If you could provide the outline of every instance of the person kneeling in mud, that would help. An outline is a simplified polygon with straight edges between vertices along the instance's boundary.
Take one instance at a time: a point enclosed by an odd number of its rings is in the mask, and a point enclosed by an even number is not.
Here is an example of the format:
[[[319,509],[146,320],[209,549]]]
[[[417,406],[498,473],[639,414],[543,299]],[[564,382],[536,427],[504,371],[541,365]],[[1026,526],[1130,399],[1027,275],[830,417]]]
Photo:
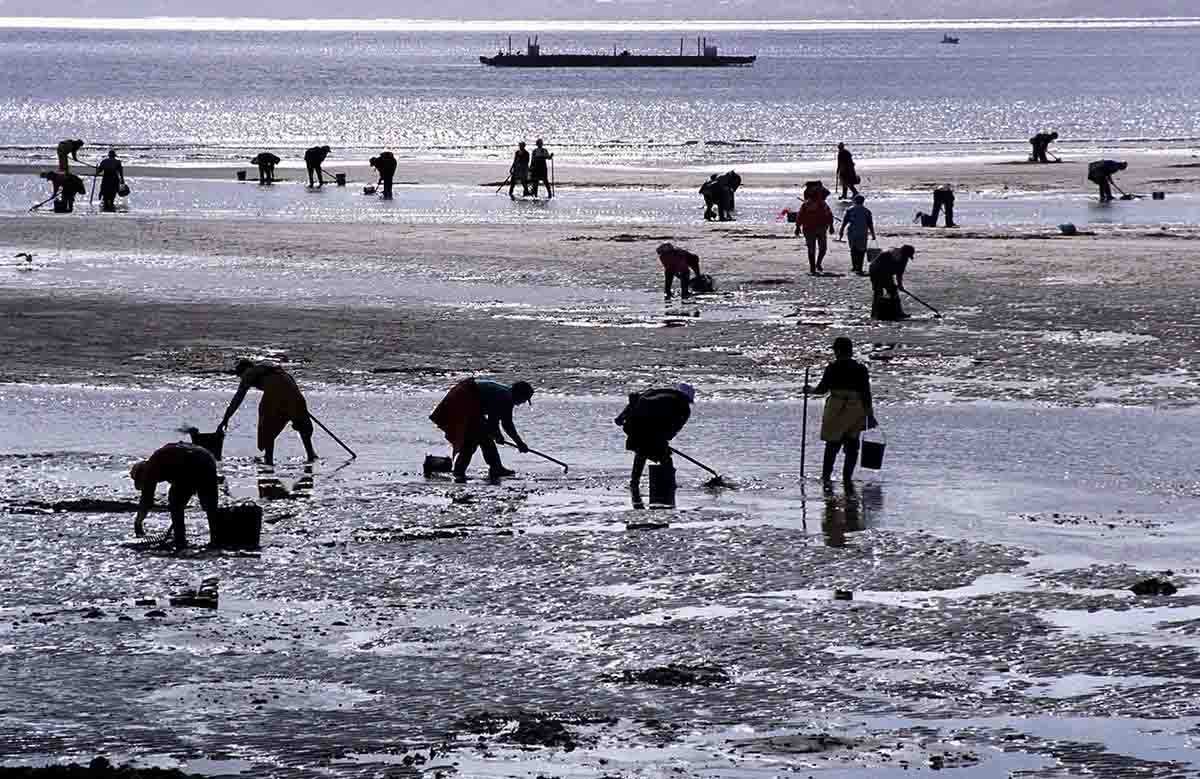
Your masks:
[[[503,433],[507,433],[513,444],[522,454],[529,450],[514,425],[513,413],[516,406],[525,403],[531,404],[533,389],[529,382],[519,381],[509,385],[490,380],[469,378],[453,386],[429,417],[444,433],[454,452],[453,476],[456,483],[466,483],[466,473],[476,450],[482,450],[485,462],[489,465],[489,478],[494,479],[516,475],[505,467],[498,452],[497,445],[506,443]]]
[[[692,272],[698,277],[702,274],[699,265],[699,257],[690,251],[677,247],[670,243],[663,243],[655,249],[664,272],[664,292],[665,300],[671,301],[674,278],[679,277],[681,290],[681,299],[687,299],[691,296],[690,287]]]
[[[313,423],[308,411],[306,401],[292,376],[277,365],[264,362],[258,363],[242,358],[235,367],[234,372],[241,380],[237,391],[227,408],[217,431],[224,432],[251,388],[259,389],[263,393],[258,415],[257,448],[264,453],[263,464],[273,465],[275,440],[290,422],[300,436],[306,452],[307,461],[311,462],[319,459],[312,445]]]
[[[908,244],[881,252],[869,265],[869,275],[873,290],[872,317],[879,320],[891,321],[908,318],[900,303],[899,292],[904,290],[903,279],[908,263],[915,255],[915,248]]]
[[[838,451],[843,451],[843,481],[850,484],[857,462],[862,430],[876,428],[868,369],[853,358],[853,343],[848,337],[837,337],[833,343],[835,361],[827,366],[816,388],[806,384],[802,389],[805,394],[821,395],[829,393],[824,409],[821,428],[821,438],[825,443],[822,476],[822,482],[830,483]]]
[[[144,536],[144,520],[153,507],[157,485],[162,482],[169,483],[168,503],[172,522],[170,536],[176,549],[187,547],[185,520],[185,509],[193,496],[198,496],[200,504],[206,513],[211,529],[218,506],[218,482],[216,461],[211,453],[202,447],[185,443],[172,443],[159,448],[151,457],[132,466],[130,476],[141,495],[133,530],[138,537]]]
[[[631,490],[638,491],[646,461],[651,460],[673,471],[670,442],[683,428],[689,419],[695,396],[694,388],[688,384],[682,383],[670,388],[658,388],[630,394],[627,406],[613,421],[622,428],[627,436],[626,449],[635,453],[629,482]]]

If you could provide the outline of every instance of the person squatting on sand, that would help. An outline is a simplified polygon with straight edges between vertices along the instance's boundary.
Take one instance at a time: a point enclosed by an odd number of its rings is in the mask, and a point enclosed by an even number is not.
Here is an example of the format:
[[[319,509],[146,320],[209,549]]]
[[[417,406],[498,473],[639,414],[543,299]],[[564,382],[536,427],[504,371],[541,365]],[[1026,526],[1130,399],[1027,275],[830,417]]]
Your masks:
[[[180,442],[167,444],[159,449],[147,459],[132,466],[130,476],[141,495],[134,525],[135,536],[144,536],[144,520],[153,507],[157,485],[162,482],[169,482],[168,502],[172,524],[170,533],[176,550],[187,547],[185,509],[193,496],[198,496],[200,504],[206,513],[211,531],[213,521],[218,508],[218,482],[216,461],[209,451],[199,446]]]
[[[1105,159],[1090,163],[1088,169],[1088,180],[1096,184],[1099,189],[1099,199],[1102,203],[1114,200],[1112,190],[1114,174],[1127,169],[1128,162]]]
[[[843,451],[843,479],[847,484],[851,482],[858,457],[861,431],[876,427],[868,369],[853,358],[853,343],[848,337],[837,337],[833,343],[835,360],[827,366],[816,388],[806,384],[802,389],[805,394],[821,395],[829,393],[824,407],[820,437],[825,443],[822,476],[823,482],[830,483],[838,452]]]
[[[371,158],[369,162],[371,167],[376,169],[379,175],[379,182],[382,186],[382,198],[386,200],[393,200],[393,184],[398,162],[391,151],[383,151],[376,157]]]
[[[838,143],[836,181],[842,188],[841,200],[847,200],[847,190],[854,196],[858,195],[857,185],[860,181],[851,152],[845,148],[844,143]]]
[[[904,290],[903,277],[909,261],[915,256],[914,246],[906,245],[881,252],[870,264],[869,271],[873,294],[872,307],[872,318],[890,321],[908,318],[900,303],[898,292]]]
[[[515,199],[514,189],[519,182],[522,189],[522,196],[530,195],[529,181],[530,154],[526,148],[526,143],[521,140],[515,153],[509,172],[509,188],[508,192],[510,199]]]
[[[514,425],[513,413],[516,406],[525,403],[531,404],[533,389],[529,382],[519,381],[510,386],[491,380],[469,378],[457,383],[441,401],[430,416],[430,420],[443,431],[454,452],[453,474],[455,483],[466,483],[466,473],[476,450],[481,448],[485,462],[489,465],[489,478],[494,479],[516,475],[503,464],[496,445],[505,443],[502,428],[521,454],[529,450]]]
[[[823,271],[822,263],[827,253],[827,234],[833,234],[833,215],[826,202],[829,192],[820,181],[807,182],[803,197],[804,201],[797,214],[795,233],[798,237],[803,233],[807,249],[810,274],[815,275]]]
[[[259,171],[259,185],[269,185],[274,183],[276,179],[274,174],[275,168],[282,160],[276,155],[269,152],[261,152],[249,161],[250,163],[257,166]]]
[[[538,196],[539,183],[545,183],[548,198],[552,198],[554,194],[549,174],[548,163],[555,156],[544,147],[542,138],[537,138],[535,142],[535,148],[532,153],[531,158],[529,190],[534,197]]]
[[[651,460],[673,471],[670,442],[683,428],[690,418],[691,407],[695,399],[695,390],[690,384],[680,383],[674,387],[652,389],[637,393],[630,393],[627,407],[613,420],[626,434],[626,449],[634,454],[629,486],[634,492],[638,491],[646,461]]]
[[[117,157],[116,150],[110,150],[107,157],[97,166],[97,174],[101,176],[100,188],[101,204],[102,211],[110,212],[115,211],[115,199],[126,186],[122,163]]]
[[[313,449],[312,438],[314,428],[305,399],[292,376],[277,365],[265,362],[257,363],[248,359],[242,359],[235,365],[234,372],[241,379],[238,389],[230,402],[218,427],[218,431],[224,432],[251,388],[259,389],[263,394],[258,411],[257,448],[264,453],[264,464],[273,465],[275,440],[289,422],[301,437],[309,463],[319,458]]]
[[[926,214],[918,210],[913,221],[920,224],[924,227],[936,227],[939,216],[943,208],[945,208],[945,227],[950,228],[956,227],[953,216],[955,197],[952,187],[947,184],[936,186],[933,192],[932,214]]]
[[[699,278],[701,274],[698,255],[667,242],[660,245],[655,249],[664,272],[664,294],[665,300],[670,301],[672,297],[673,280],[678,277],[680,281],[681,293],[681,299],[687,299],[691,296],[690,287],[692,272]]]
[[[306,150],[304,157],[310,188],[314,186],[323,187],[323,176],[322,165],[331,152],[331,147],[326,145],[313,147]],[[314,185],[314,172],[315,174],[316,183]]]
[[[876,240],[872,213],[865,205],[865,198],[861,195],[854,195],[853,204],[844,214],[839,234],[839,240],[845,238],[848,234],[848,242],[851,260],[852,270],[857,275],[866,275],[864,269],[864,263],[868,245],[868,239]]]

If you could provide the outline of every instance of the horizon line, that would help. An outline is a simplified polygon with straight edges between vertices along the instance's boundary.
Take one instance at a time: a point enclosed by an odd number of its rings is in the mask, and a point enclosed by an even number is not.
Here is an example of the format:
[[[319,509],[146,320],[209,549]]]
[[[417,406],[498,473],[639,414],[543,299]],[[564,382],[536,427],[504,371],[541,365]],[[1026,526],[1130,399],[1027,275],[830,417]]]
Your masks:
[[[637,19],[615,20],[563,19],[558,20],[494,19],[346,18],[198,17],[155,16],[134,17],[86,17],[0,16],[0,29],[64,29],[134,31],[256,32],[260,31],[331,32],[466,32],[489,33],[514,31],[645,32],[759,31],[886,30],[991,30],[1170,27],[1200,27],[1200,16],[1150,17],[1066,17],[1020,18],[986,17],[954,19],[851,19],[834,21],[814,19],[777,20],[683,19]]]

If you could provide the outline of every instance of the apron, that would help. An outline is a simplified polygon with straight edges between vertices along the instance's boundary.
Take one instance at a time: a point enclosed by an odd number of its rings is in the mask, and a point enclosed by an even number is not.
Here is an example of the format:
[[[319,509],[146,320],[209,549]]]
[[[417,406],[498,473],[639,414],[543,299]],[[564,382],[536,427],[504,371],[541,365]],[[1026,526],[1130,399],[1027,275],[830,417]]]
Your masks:
[[[820,435],[821,440],[828,442],[839,442],[847,438],[857,438],[865,428],[867,412],[860,393],[852,390],[832,390],[825,402]]]

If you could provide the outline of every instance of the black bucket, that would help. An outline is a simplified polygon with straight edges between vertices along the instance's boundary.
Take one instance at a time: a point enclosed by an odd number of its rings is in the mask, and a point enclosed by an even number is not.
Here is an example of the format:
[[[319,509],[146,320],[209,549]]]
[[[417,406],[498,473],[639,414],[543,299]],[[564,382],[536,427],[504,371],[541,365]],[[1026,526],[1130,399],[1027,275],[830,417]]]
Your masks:
[[[691,292],[698,294],[707,294],[715,292],[715,281],[711,275],[707,274],[698,274],[691,283]]]
[[[192,427],[187,429],[193,445],[200,446],[207,450],[218,460],[222,459],[223,444],[225,439],[225,433],[220,430],[210,433],[202,433],[196,428]]]
[[[676,481],[674,467],[650,464],[649,469],[649,492],[650,504],[671,507],[675,506]]]
[[[363,191],[363,195],[372,195],[376,194],[376,186],[364,186]]]
[[[863,469],[878,470],[882,468],[883,461],[886,447],[886,436],[880,433],[880,440],[871,440],[864,437],[861,442],[860,464]]]
[[[346,186],[347,181],[347,177],[345,173],[336,173],[335,176],[336,185],[340,187],[342,186]]]
[[[242,181],[242,182],[246,181],[247,176],[247,172],[244,170],[238,170],[236,173],[236,177],[238,181]]]
[[[240,504],[219,509],[210,524],[210,546],[225,549],[257,549],[260,545],[263,510],[260,506],[253,504]]]
[[[120,188],[118,190],[118,196],[123,198],[127,198],[131,194],[131,190],[129,186],[125,184],[121,184]]]
[[[452,470],[452,458],[430,455],[426,455],[423,466],[423,474],[425,478],[430,478],[436,473],[450,473]]]

